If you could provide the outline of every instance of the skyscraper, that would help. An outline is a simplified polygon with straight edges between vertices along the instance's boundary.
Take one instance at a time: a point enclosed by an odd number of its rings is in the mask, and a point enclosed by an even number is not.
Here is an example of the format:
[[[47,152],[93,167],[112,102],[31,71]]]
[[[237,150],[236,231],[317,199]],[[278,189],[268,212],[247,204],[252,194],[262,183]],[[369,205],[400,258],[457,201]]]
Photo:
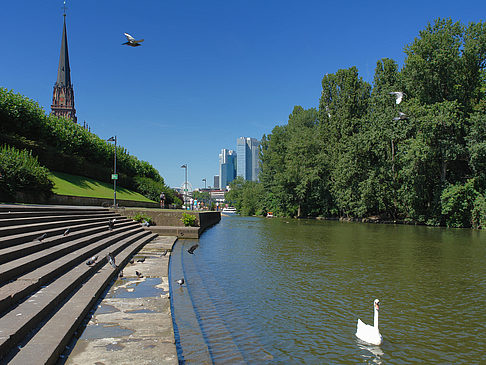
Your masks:
[[[221,153],[219,156],[219,162],[220,167],[219,182],[220,189],[225,189],[228,184],[235,179],[236,175],[236,155],[235,151],[226,149],[222,149]]]
[[[260,143],[257,139],[248,137],[238,137],[237,140],[237,176],[241,176],[246,180],[257,181],[260,170],[259,163],[259,147]]]
[[[53,95],[53,101],[51,107],[52,115],[66,117],[76,123],[77,122],[76,111],[74,107],[74,94],[73,87],[71,83],[70,74],[66,25],[66,14],[64,11],[64,21],[60,54],[58,70],[57,80],[54,86]]]

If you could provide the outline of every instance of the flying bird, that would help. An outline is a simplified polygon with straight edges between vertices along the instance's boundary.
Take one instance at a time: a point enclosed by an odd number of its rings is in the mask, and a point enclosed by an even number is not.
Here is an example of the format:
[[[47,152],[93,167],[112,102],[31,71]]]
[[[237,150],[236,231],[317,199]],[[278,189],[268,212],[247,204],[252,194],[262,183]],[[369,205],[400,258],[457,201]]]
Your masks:
[[[184,278],[182,278],[176,281],[181,287],[183,285],[185,281],[184,282]]]
[[[394,95],[396,99],[396,104],[400,104],[402,101],[404,95],[406,95],[405,93],[398,91],[394,92],[391,92],[388,94],[393,95]]]
[[[140,43],[144,41],[144,39],[139,40],[135,40],[135,38],[130,35],[131,34],[125,33],[124,34],[127,39],[127,42],[123,43],[122,44],[122,45],[126,45],[134,47],[136,47],[141,45]]]
[[[35,239],[36,240],[40,241],[39,242],[46,238],[47,237],[47,233],[45,233]]]
[[[190,254],[194,254],[194,252],[199,246],[200,245],[196,244],[192,246],[186,251]]]
[[[90,266],[94,264],[97,261],[98,257],[97,255],[96,255],[92,257],[85,263]]]
[[[406,113],[400,112],[399,111],[399,115],[398,117],[394,117],[393,120],[395,121],[402,120],[406,120],[408,119],[408,115],[404,114]]]
[[[68,228],[64,231],[63,236],[67,236],[70,232],[70,228]]]
[[[137,271],[134,273],[136,274],[138,278],[143,278],[143,276],[141,272]]]
[[[114,218],[111,220],[110,218],[108,222],[109,228],[109,229],[111,232],[114,228],[116,219]]]
[[[115,258],[111,252],[107,254],[107,259],[110,265],[115,269],[117,268],[117,266],[115,262]]]

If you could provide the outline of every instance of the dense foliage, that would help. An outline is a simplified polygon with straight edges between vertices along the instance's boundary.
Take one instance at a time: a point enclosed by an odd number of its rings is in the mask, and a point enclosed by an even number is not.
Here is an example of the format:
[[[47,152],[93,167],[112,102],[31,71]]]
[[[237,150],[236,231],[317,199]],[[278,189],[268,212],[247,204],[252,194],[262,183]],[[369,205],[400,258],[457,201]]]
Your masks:
[[[37,160],[29,151],[23,150],[21,151],[9,146],[2,146],[0,149],[0,199],[3,201],[14,201],[15,197],[18,192],[34,196],[42,195],[47,197],[51,192],[53,187],[53,183],[48,177],[48,170],[40,165]]]
[[[46,114],[38,103],[4,88],[0,88],[0,143],[31,151],[38,159],[40,164],[51,170],[85,176],[102,181],[111,182],[115,149],[113,145],[72,121]],[[118,145],[116,149],[118,181],[121,186],[135,190],[156,201],[161,191],[165,191],[168,196],[168,203],[172,203],[175,198],[156,169],[148,162],[138,160],[135,156],[131,156],[126,149]],[[159,191],[154,193],[154,188]]]
[[[402,70],[391,58],[377,61],[373,86],[362,80],[356,67],[338,70],[335,74],[326,74],[322,80],[322,92],[317,110],[296,106],[285,125],[276,126],[269,135],[263,137],[261,147],[261,172],[260,179],[263,193],[256,209],[249,209],[251,203],[244,200],[245,185],[236,183],[230,194],[240,211],[269,210],[278,215],[291,216],[341,216],[355,218],[374,216],[389,220],[407,220],[426,224],[459,227],[483,227],[485,222],[486,156],[486,24],[479,22],[466,26],[448,19],[440,19],[427,26],[411,44],[405,47],[406,58]],[[405,92],[400,104],[390,92],[397,91]]]

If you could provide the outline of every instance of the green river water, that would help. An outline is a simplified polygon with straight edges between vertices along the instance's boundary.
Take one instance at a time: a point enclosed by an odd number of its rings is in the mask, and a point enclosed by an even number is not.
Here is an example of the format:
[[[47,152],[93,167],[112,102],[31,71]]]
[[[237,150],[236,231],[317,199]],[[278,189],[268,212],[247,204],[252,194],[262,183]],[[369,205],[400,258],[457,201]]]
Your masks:
[[[486,233],[472,230],[436,228],[417,226],[346,223],[332,221],[273,219],[234,216],[222,218],[221,222],[203,233],[194,256],[186,251],[196,241],[180,239],[176,244],[170,263],[171,297],[180,359],[188,363],[358,364],[362,363],[397,364],[425,363],[450,364],[486,363]],[[385,342],[380,346],[366,345],[355,337],[357,318],[373,325],[373,301],[377,297],[381,302],[379,327]],[[187,282],[181,288],[173,282],[183,276]]]

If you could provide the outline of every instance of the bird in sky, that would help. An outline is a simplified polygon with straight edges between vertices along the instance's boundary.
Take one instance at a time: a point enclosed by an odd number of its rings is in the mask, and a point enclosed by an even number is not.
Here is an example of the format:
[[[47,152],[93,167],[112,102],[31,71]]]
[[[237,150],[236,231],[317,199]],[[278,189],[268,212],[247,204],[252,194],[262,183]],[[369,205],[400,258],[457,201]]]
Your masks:
[[[96,255],[92,257],[85,263],[90,266],[94,264],[97,261],[98,257],[97,255]]]
[[[393,95],[394,95],[396,99],[396,103],[397,105],[401,103],[403,99],[403,97],[405,94],[405,93],[398,91],[394,91],[396,92],[391,92],[388,94]]]
[[[115,262],[115,258],[111,252],[107,254],[107,259],[110,265],[115,269],[117,268],[117,266]]]
[[[199,246],[200,245],[196,244],[192,246],[186,251],[190,254],[194,254],[194,252]]]
[[[63,236],[67,236],[70,232],[70,228],[68,228],[64,231]]]
[[[175,281],[181,286],[183,285],[185,281],[184,282],[184,278],[182,278],[178,280]]]
[[[36,238],[36,240],[41,241],[47,237],[47,233],[43,233],[42,235]]]
[[[136,47],[141,45],[140,43],[144,41],[144,39],[139,40],[135,40],[135,38],[130,35],[131,34],[125,33],[124,34],[127,39],[127,42],[123,43],[122,44],[122,45],[126,45],[134,47]]]
[[[395,121],[402,120],[406,120],[408,119],[408,115],[404,114],[406,113],[400,112],[399,111],[399,115],[398,117],[394,117],[393,120]]]

